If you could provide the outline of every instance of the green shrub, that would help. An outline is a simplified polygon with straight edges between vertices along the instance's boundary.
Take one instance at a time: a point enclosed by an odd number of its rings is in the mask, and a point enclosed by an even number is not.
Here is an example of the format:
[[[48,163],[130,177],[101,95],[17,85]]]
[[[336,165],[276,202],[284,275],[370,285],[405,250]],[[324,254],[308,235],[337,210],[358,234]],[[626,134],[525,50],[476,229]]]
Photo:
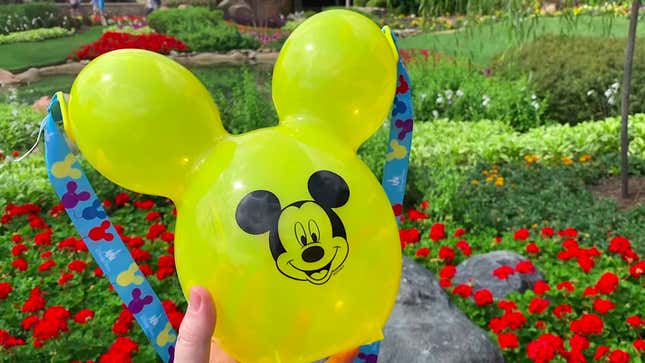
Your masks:
[[[478,69],[453,61],[442,61],[430,62],[412,62],[409,68],[413,90],[413,100],[415,119],[424,121],[440,118],[447,118],[460,121],[472,121],[486,119],[491,119],[503,121],[517,130],[522,131],[544,124],[544,120],[542,116],[546,103],[544,99],[536,96],[526,79],[506,80],[497,77],[487,76]]]
[[[154,32],[154,30],[148,26],[145,26],[137,28],[128,25],[124,26],[113,25],[103,29],[103,32],[119,32],[133,34],[149,34]]]
[[[613,38],[547,36],[497,57],[494,67],[505,77],[512,79],[528,74],[532,84],[539,98],[549,98],[545,113],[545,118],[563,123],[575,123],[588,120],[596,120],[620,114],[624,56],[626,40]],[[645,113],[645,39],[639,39],[635,47],[630,102],[630,113]]]
[[[54,27],[52,28],[44,28],[34,29],[10,33],[6,35],[0,35],[0,44],[5,44],[21,42],[32,42],[47,39],[60,37],[70,35],[74,33],[74,29],[70,30],[60,27]]]
[[[26,151],[34,144],[41,120],[44,116],[24,105],[12,105],[0,103],[0,136],[0,152],[9,153],[15,150],[22,152]]]
[[[238,48],[259,48],[259,43],[256,39],[241,33],[234,27],[227,24],[223,19],[223,13],[219,10],[213,11],[200,7],[190,7],[185,9],[171,9],[152,13],[148,18],[149,25],[157,32],[173,36],[186,43],[193,51],[225,51]]]
[[[183,5],[197,7],[197,6],[201,7],[205,7],[211,9],[216,9],[218,0],[165,0],[164,5],[168,7],[173,8]]]
[[[59,13],[59,8],[55,3],[37,2],[32,3],[18,4],[10,4],[0,5],[0,34],[5,34],[32,29],[62,25],[62,19]]]

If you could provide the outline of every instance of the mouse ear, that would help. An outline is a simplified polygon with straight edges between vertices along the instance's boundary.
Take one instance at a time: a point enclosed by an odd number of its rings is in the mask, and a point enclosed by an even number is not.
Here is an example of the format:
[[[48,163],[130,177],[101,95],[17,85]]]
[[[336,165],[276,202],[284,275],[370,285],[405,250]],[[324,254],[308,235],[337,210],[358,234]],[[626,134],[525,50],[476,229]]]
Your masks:
[[[281,209],[280,202],[276,195],[269,191],[263,190],[256,190],[246,195],[239,203],[237,207],[235,217],[237,222],[241,229],[250,234],[261,234],[269,231],[279,216]]]
[[[394,45],[372,20],[356,12],[344,10],[330,10],[312,16],[294,30],[283,46],[273,70],[272,93],[281,124],[300,127],[304,124],[313,124],[324,130],[329,130],[346,141],[355,150],[383,124],[391,107],[395,93],[398,54]]]
[[[184,177],[206,152],[215,146],[216,142],[227,135],[222,125],[218,109],[207,90],[191,72],[166,56],[147,51],[134,49],[124,49],[107,53],[90,62],[78,75],[72,86],[68,105],[61,108],[66,133],[94,168],[114,182],[128,189],[141,193],[166,196],[177,199],[184,188]]]
[[[342,177],[330,171],[318,171],[311,175],[308,182],[308,189],[310,194],[314,199],[315,201],[328,208],[336,208],[345,205],[348,201],[350,192],[347,184]]]

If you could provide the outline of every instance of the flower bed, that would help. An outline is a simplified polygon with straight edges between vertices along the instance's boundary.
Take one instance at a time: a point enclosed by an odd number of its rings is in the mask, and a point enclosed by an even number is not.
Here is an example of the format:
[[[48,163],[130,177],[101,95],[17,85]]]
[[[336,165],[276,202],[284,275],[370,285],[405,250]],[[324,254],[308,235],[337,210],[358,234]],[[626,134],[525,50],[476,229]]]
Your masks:
[[[183,51],[187,50],[187,46],[182,42],[172,37],[166,35],[154,33],[146,34],[133,34],[117,32],[106,32],[95,42],[84,46],[72,53],[69,58],[80,60],[86,59],[90,60],[110,51],[119,49],[132,48],[143,49],[152,51],[163,54],[169,54],[171,50],[178,51]]]
[[[0,34],[0,44],[5,44],[21,42],[30,42],[43,40],[52,38],[56,38],[73,34],[74,33],[74,29],[69,30],[61,27],[55,27],[51,28],[42,28],[9,33],[10,34],[4,35]]]
[[[504,235],[487,234],[469,235],[461,228],[453,228],[440,223],[430,224],[422,208],[429,206],[425,201],[419,210],[411,209],[400,217],[404,221],[400,233],[402,246],[405,252],[436,273],[441,285],[454,301],[474,322],[487,331],[503,350],[506,362],[585,362],[593,360],[603,362],[640,362],[645,351],[645,316],[642,309],[645,304],[645,261],[638,256],[626,237],[615,235],[608,236],[608,249],[602,250],[585,239],[585,233],[574,228],[555,230],[548,226],[533,225],[530,229],[522,228]],[[492,271],[492,278],[504,280],[513,274],[531,273],[537,268],[544,274],[546,280],[537,282],[532,289],[523,293],[515,292],[495,302],[490,291],[484,288],[474,291],[470,283],[455,285],[451,282],[457,271],[456,266],[470,256],[497,250],[511,250],[528,257],[514,266],[502,266]]]

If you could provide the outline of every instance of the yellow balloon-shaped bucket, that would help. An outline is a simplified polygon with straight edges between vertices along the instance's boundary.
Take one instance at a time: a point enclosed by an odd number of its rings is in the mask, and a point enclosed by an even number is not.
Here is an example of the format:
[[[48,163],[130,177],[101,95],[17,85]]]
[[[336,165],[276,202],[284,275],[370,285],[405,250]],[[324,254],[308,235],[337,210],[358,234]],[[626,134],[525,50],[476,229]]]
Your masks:
[[[280,120],[280,125],[233,136],[224,131],[217,107],[205,87],[188,70],[164,56],[142,50],[120,50],[103,55],[86,66],[73,84],[65,118],[65,129],[85,157],[101,173],[121,186],[137,192],[170,197],[179,210],[174,244],[178,274],[184,293],[196,284],[208,288],[217,307],[217,325],[214,335],[220,346],[240,362],[308,362],[382,338],[382,330],[394,302],[400,278],[401,256],[396,223],[389,203],[379,182],[356,154],[357,149],[382,123],[390,109],[396,86],[396,53],[390,39],[369,19],[350,11],[328,11],[313,16],[297,28],[283,46],[273,72],[273,97]]]

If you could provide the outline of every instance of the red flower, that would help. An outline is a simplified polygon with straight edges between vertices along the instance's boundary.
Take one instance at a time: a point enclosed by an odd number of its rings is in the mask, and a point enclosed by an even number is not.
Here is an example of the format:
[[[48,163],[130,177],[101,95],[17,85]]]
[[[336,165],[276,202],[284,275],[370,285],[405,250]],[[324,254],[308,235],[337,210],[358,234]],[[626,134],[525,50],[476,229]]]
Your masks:
[[[529,342],[527,346],[527,356],[536,363],[545,363],[549,362],[554,358],[556,354],[564,351],[562,339],[558,335],[548,334],[543,334],[536,340]]]
[[[28,264],[24,259],[18,258],[12,262],[12,266],[16,268],[16,269],[20,271],[23,271],[27,270],[28,266]]]
[[[595,261],[591,258],[585,255],[579,255],[577,259],[578,264],[582,270],[586,273],[588,273],[593,267],[595,265]]]
[[[530,254],[538,254],[540,253],[540,249],[538,245],[534,243],[529,243],[525,248],[526,252]]]
[[[104,209],[108,209],[111,208],[112,204],[112,201],[108,199],[107,199],[102,202],[102,205]]]
[[[523,241],[529,238],[529,233],[528,229],[524,228],[520,229],[518,229],[514,234],[514,240],[521,240]]]
[[[627,253],[630,249],[631,251],[631,245],[630,241],[626,238],[622,236],[615,236],[610,242],[608,249],[611,252],[621,254],[621,255]]]
[[[141,262],[146,261],[151,259],[151,255],[149,251],[136,248],[131,250],[131,254],[133,258],[136,262]]]
[[[30,296],[28,300],[24,303],[21,309],[22,312],[32,312],[40,310],[45,307],[45,301],[40,292],[40,288],[35,286],[30,292]]]
[[[143,246],[144,245],[144,241],[141,237],[137,236],[129,239],[127,243],[129,248],[132,249],[139,248]]]
[[[569,291],[570,292],[574,292],[574,287],[572,283],[568,281],[563,281],[565,282],[562,282],[557,285],[557,289],[560,290],[565,289]]]
[[[585,337],[580,335],[574,334],[574,336],[569,339],[569,344],[573,352],[574,351],[582,351],[588,348],[590,344],[589,340]]]
[[[541,329],[542,330],[546,328],[546,323],[542,320],[538,320],[537,322],[536,320],[535,326],[537,329]]]
[[[509,277],[507,276],[514,274],[515,271],[512,267],[503,265],[497,268],[492,272],[492,275],[497,277],[497,278],[501,280],[505,280]]]
[[[464,284],[460,284],[453,289],[452,293],[456,295],[460,295],[462,298],[466,298],[470,296],[472,293],[472,288],[470,285]]]
[[[83,309],[76,313],[74,317],[74,321],[80,324],[84,324],[90,319],[94,317],[94,312],[90,309]]]
[[[524,324],[526,324],[526,318],[522,312],[516,311],[518,312],[506,312],[502,317],[503,323],[504,321],[505,326],[512,330],[517,330],[521,329]]]
[[[487,289],[481,289],[477,291],[476,291],[474,295],[474,299],[477,305],[480,306],[485,306],[493,303],[493,296],[491,292]]]
[[[560,230],[558,233],[559,236],[562,237],[576,238],[578,235],[578,233],[576,229],[571,227],[563,230]]]
[[[516,265],[515,270],[520,273],[528,274],[534,272],[535,270],[534,266],[530,260],[525,260],[520,262]]]
[[[51,245],[51,240],[52,230],[48,230],[39,233],[34,236],[35,244],[39,246],[42,246]]]
[[[85,269],[86,267],[86,263],[82,261],[78,260],[75,260],[68,264],[68,267],[70,271],[74,271],[78,273],[82,273]]]
[[[636,315],[632,315],[626,319],[627,324],[628,324],[634,327],[638,327],[642,325],[645,325],[645,320],[643,320],[640,316]]]
[[[166,231],[161,234],[161,239],[166,242],[169,243],[174,241],[174,233]]]
[[[150,226],[146,235],[147,240],[154,240],[159,237],[162,233],[166,231],[166,227],[162,224],[157,223]]]
[[[401,204],[399,203],[392,205],[393,212],[396,217],[400,216],[402,212],[403,208]],[[176,210],[177,209],[173,210],[173,215],[177,216],[176,215]]]
[[[148,221],[155,221],[159,219],[160,219],[161,216],[159,212],[153,211],[149,211],[151,212],[148,212],[145,218]]]
[[[420,204],[420,208],[424,210],[428,208],[429,206],[429,202],[424,200]]]
[[[430,239],[435,242],[442,240],[446,238],[445,231],[445,225],[441,223],[436,223],[431,226],[431,229],[429,235]]]
[[[62,274],[58,281],[58,284],[62,286],[63,285],[68,281],[73,278],[73,274],[71,273],[66,273]]]
[[[538,295],[542,295],[550,290],[550,288],[549,284],[541,280],[537,281],[536,281],[533,288],[534,292]]]
[[[466,234],[466,231],[462,228],[457,228],[454,233],[454,237],[457,238],[461,237],[462,235]]]
[[[507,333],[503,333],[499,335],[498,336],[498,343],[501,349],[514,349],[519,347],[519,341],[517,335],[511,332]]]
[[[451,286],[452,286],[452,281],[449,279],[443,279],[443,278],[439,280],[439,285],[443,288],[447,288]]]
[[[515,309],[517,308],[517,304],[513,301],[507,300],[500,300],[497,305],[499,308],[505,310],[505,312],[511,312]]]
[[[428,215],[419,211],[415,209],[411,209],[407,211],[408,219],[411,221],[417,221],[424,220],[428,218]]]
[[[549,238],[554,236],[554,229],[551,227],[544,227],[543,229],[542,227],[541,233],[540,233],[543,238]]]
[[[563,304],[554,308],[552,312],[554,316],[555,316],[559,319],[563,319],[565,314],[571,314],[573,311],[571,306],[567,304]]]
[[[52,254],[52,251],[46,251],[42,253],[41,252],[40,257],[42,259],[47,259],[51,258]]]
[[[27,247],[23,244],[19,244],[21,243],[14,245],[12,248],[12,255],[17,257],[18,256],[27,251]]]
[[[594,357],[594,360],[599,360],[610,352],[610,348],[606,346],[602,345],[599,345],[596,350]]]
[[[143,264],[138,266],[141,271],[145,276],[149,276],[153,274],[153,272],[149,265],[147,264]]]
[[[467,241],[463,240],[461,240],[457,242],[455,246],[462,252],[464,256],[469,256],[472,254],[472,250],[470,245]]]
[[[124,205],[130,201],[130,199],[129,194],[123,192],[118,194],[115,197],[115,203],[117,206],[121,206]]]
[[[645,275],[645,260],[642,260],[637,263],[631,266],[630,269],[630,275],[634,278],[638,278],[641,276]]]
[[[162,280],[174,274],[174,268],[162,267],[157,270],[156,275],[159,280]]]
[[[0,282],[0,300],[1,300],[7,297],[12,291],[12,287],[10,283],[6,282]]]
[[[612,310],[617,306],[614,303],[609,300],[599,298],[594,301],[593,306],[593,307],[598,313],[603,314],[603,315]]]
[[[638,338],[640,339],[635,340],[633,343],[634,348],[637,350],[645,351],[645,340]]]
[[[503,240],[503,238],[499,236],[495,236],[497,237],[494,237],[494,242],[498,244],[502,242]]]
[[[543,298],[538,298],[536,297],[531,300],[528,307],[528,311],[533,314],[538,314],[543,312],[548,308],[549,302],[549,301]]]
[[[143,210],[147,210],[152,208],[156,205],[155,204],[153,200],[146,200],[142,201],[136,201],[133,203],[136,208]]]
[[[37,324],[39,320],[38,316],[34,315],[32,315],[27,317],[22,320],[21,325],[22,326],[24,330],[30,330],[33,326]]]
[[[47,271],[51,269],[52,267],[56,265],[55,261],[51,260],[48,260],[44,262],[38,267],[38,271],[41,272]]]
[[[12,242],[17,243],[19,243],[23,241],[23,237],[19,234],[13,234],[12,237]]]
[[[571,322],[570,327],[571,331],[578,334],[583,335],[601,334],[603,330],[604,326],[602,319],[595,314],[591,314],[583,313],[580,318]]]
[[[438,256],[439,258],[444,260],[447,263],[451,263],[453,260],[455,256],[454,250],[451,248],[447,246],[442,246],[439,251]]]
[[[618,349],[612,351],[608,358],[609,363],[629,363],[630,357],[628,353],[622,350]]]
[[[420,241],[420,233],[418,229],[416,228],[413,228],[409,229],[401,229],[400,228],[399,233],[401,244],[401,249],[405,248],[408,244],[411,244],[416,243]]]
[[[456,272],[456,267],[452,265],[448,265],[441,268],[439,274],[442,279],[451,279],[455,276]]]
[[[599,293],[604,294],[610,294],[614,292],[616,288],[619,284],[619,279],[617,275],[611,272],[605,272],[598,281],[595,286]]]
[[[180,311],[178,311],[176,305],[170,300],[165,300],[161,302],[170,322],[174,329],[178,330],[182,320],[185,314]]]
[[[594,287],[586,287],[583,293],[583,297],[594,296],[595,296],[599,293],[598,292]]]
[[[18,157],[20,156],[20,152],[16,150],[12,151],[12,156],[14,157]]]
[[[415,256],[419,258],[423,258],[427,257],[430,253],[430,249],[427,247],[421,247],[416,251]]]

